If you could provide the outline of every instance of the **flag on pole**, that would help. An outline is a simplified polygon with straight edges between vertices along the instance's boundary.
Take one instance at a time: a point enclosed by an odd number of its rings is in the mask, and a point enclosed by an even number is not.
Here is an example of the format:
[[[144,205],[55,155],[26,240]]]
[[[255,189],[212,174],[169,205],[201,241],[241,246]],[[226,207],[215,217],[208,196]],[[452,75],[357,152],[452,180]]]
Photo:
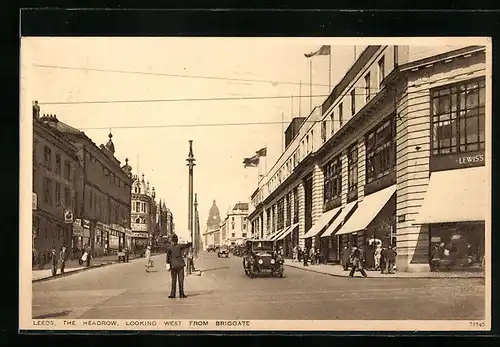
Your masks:
[[[308,54],[304,54],[306,58],[310,58],[314,56],[327,55],[331,55],[331,46],[329,45],[323,45],[322,47],[315,52],[312,52]]]
[[[261,149],[256,152],[256,153],[258,157],[265,157],[267,154],[267,148],[265,147]]]
[[[259,163],[259,156],[257,155],[255,155],[249,158],[244,158],[243,162],[244,166],[244,168],[251,167],[257,167]]]

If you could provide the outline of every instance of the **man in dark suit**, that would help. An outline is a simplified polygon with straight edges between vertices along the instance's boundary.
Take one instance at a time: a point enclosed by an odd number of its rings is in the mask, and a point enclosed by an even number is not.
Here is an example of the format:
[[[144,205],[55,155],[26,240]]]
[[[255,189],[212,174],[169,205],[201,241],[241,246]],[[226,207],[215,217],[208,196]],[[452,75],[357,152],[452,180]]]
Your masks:
[[[167,248],[167,265],[166,263],[167,268],[171,273],[171,293],[169,298],[176,298],[176,285],[178,280],[179,286],[179,297],[182,298],[188,297],[184,293],[184,269],[185,265],[184,258],[184,254],[185,250],[191,246],[191,242],[186,244],[178,244],[178,237],[174,234],[172,237],[172,243]]]

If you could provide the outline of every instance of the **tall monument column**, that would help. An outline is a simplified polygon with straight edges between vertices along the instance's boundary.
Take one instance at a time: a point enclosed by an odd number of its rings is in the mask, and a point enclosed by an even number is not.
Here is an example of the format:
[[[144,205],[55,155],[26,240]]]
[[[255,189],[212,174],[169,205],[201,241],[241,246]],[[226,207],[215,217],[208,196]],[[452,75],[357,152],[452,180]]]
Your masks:
[[[188,230],[191,236],[192,243],[196,253],[196,242],[195,238],[193,224],[194,226],[193,219],[193,205],[194,207],[193,200],[193,169],[196,164],[194,163],[195,161],[193,153],[192,144],[193,140],[189,140],[189,146],[190,144],[188,158],[185,160],[189,163],[187,165],[189,169],[189,183],[188,202],[189,206],[188,207]]]
[[[197,257],[198,255],[199,248],[200,244],[200,238],[198,226],[198,207],[197,194],[195,194],[194,203],[194,222],[193,233],[195,236],[193,239],[194,256]],[[195,240],[196,238],[196,242],[195,244]]]

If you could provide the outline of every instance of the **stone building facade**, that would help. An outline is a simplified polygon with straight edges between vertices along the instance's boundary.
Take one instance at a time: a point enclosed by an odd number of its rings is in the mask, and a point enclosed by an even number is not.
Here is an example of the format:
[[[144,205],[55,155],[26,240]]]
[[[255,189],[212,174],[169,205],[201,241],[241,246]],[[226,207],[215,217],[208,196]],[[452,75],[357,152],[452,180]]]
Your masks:
[[[485,46],[456,47],[368,46],[320,107],[315,108],[295,133],[291,142],[263,180],[252,197],[253,210],[249,216],[254,234],[285,244],[288,250],[298,244],[301,248],[318,247],[329,261],[337,262],[343,247],[359,246],[366,254],[368,266],[372,266],[374,245],[381,242],[384,247],[391,245],[397,248],[397,268],[401,271],[427,271],[431,267],[483,266],[484,262],[487,209],[489,174],[485,166],[486,126],[491,117],[486,108]],[[452,187],[443,183],[454,182],[465,188],[468,179],[471,189]],[[298,206],[298,213],[292,209]]]

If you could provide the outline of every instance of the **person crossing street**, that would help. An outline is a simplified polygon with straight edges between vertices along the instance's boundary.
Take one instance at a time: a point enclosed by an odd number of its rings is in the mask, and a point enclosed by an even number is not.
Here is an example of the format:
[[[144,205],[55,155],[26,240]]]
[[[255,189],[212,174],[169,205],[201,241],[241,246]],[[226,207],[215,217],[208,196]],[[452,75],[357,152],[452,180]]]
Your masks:
[[[146,264],[145,263],[146,271],[147,272],[149,272],[149,268],[154,266],[154,264],[151,258],[151,247],[149,246],[147,246],[147,248],[145,252]]]

